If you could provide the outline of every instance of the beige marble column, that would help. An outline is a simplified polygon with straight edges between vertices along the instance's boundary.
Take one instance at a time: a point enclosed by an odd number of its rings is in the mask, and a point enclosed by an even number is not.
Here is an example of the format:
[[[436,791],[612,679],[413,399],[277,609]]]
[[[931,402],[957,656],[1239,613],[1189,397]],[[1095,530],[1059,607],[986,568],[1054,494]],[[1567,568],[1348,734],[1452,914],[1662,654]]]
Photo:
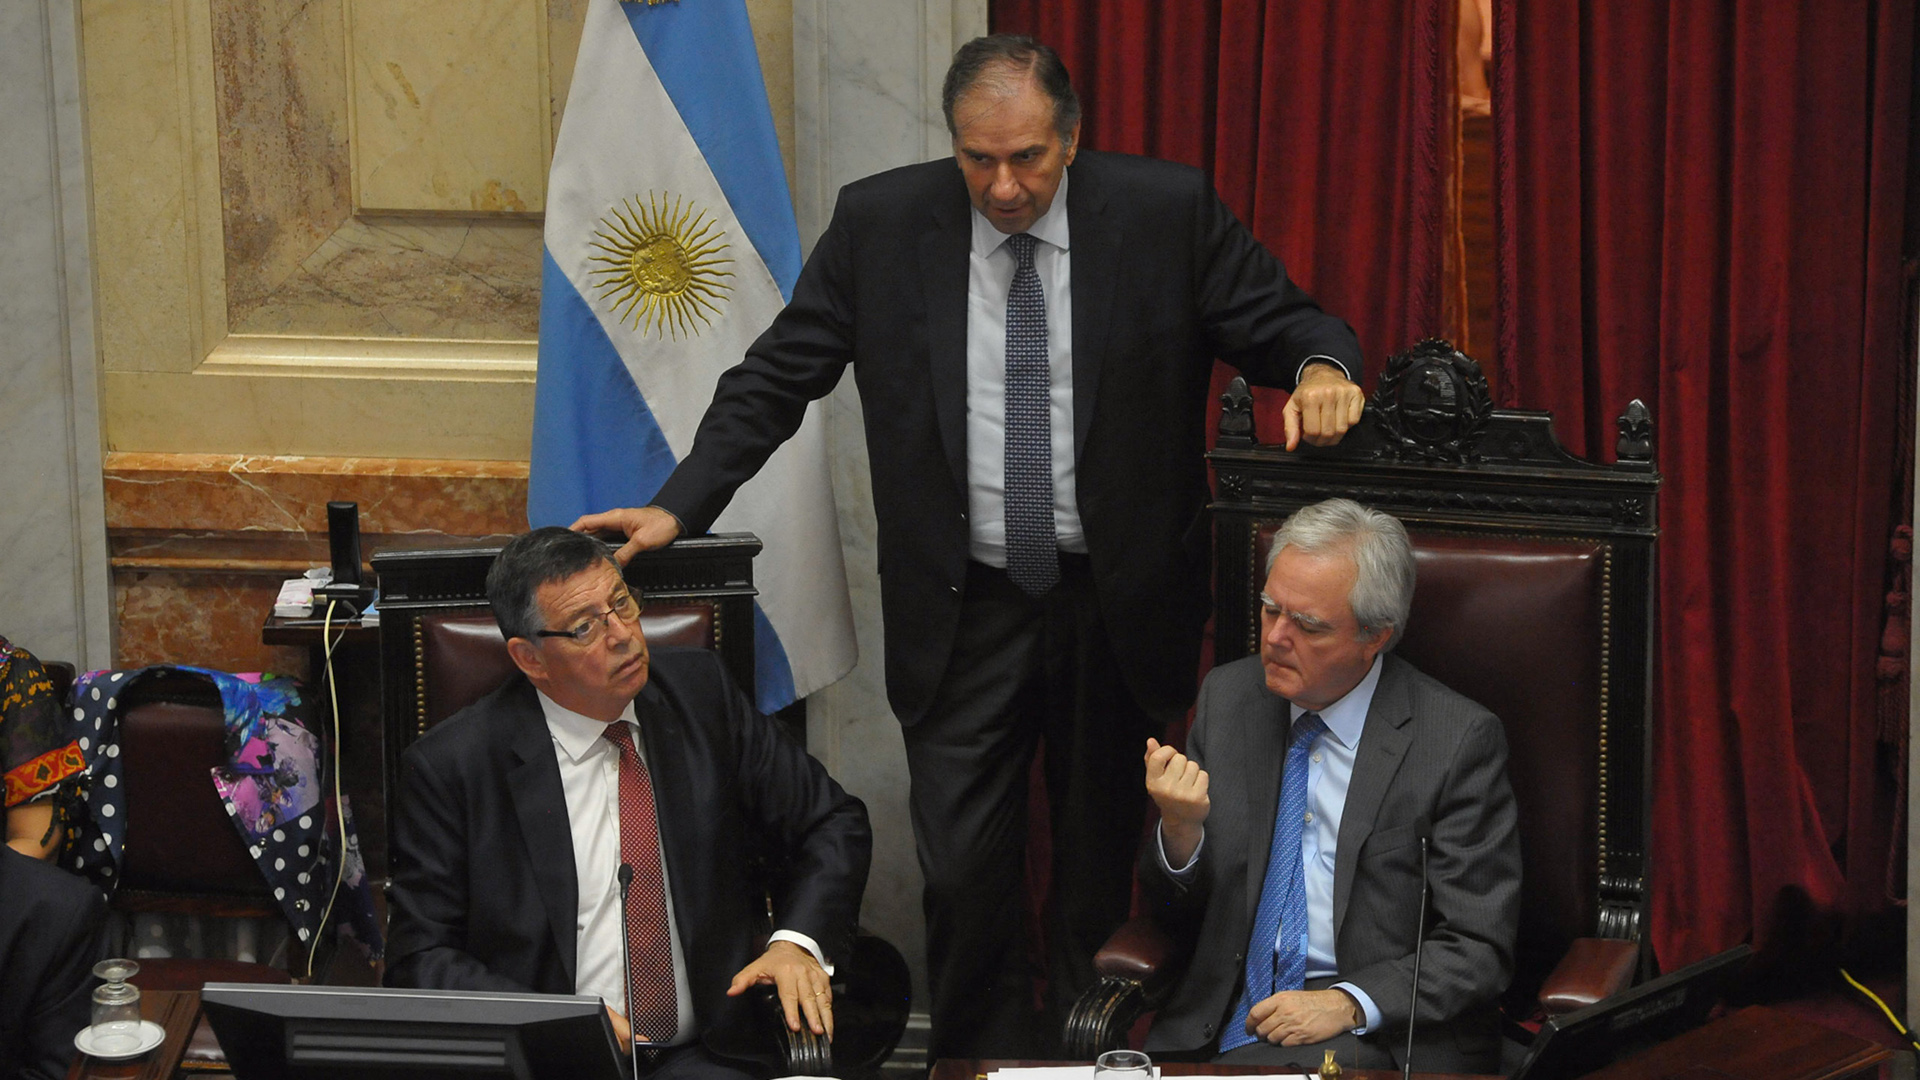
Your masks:
[[[795,207],[803,246],[808,251],[827,223],[840,186],[873,173],[951,153],[939,102],[940,87],[952,52],[960,43],[987,32],[986,0],[794,0]],[[915,975],[917,1011],[925,1010],[924,930],[920,898],[921,882],[908,815],[906,768],[900,730],[886,702],[871,487],[860,402],[849,377],[827,402],[834,485],[860,649],[859,664],[846,679],[809,698],[809,747],[844,785],[867,802],[875,833],[874,861],[863,909],[863,924],[901,948]]]
[[[102,451],[94,322],[86,164],[76,6],[73,0],[18,0],[0,5],[0,190],[8,194],[0,203],[0,468],[4,468],[4,502],[0,509],[0,632],[44,658],[103,668],[111,658],[111,622],[102,489]]]

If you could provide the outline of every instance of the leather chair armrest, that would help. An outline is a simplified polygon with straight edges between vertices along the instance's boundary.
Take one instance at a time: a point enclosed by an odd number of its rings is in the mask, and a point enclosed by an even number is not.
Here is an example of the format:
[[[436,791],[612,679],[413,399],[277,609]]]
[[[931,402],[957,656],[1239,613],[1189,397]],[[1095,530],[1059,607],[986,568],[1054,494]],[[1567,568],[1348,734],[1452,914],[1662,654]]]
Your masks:
[[[1632,983],[1638,963],[1639,946],[1637,942],[1619,939],[1581,938],[1573,940],[1568,951],[1546,979],[1539,994],[1539,1004],[1547,1015],[1554,1016],[1592,1005],[1626,988]]]
[[[1155,988],[1173,979],[1183,959],[1176,943],[1153,918],[1141,916],[1130,920],[1113,933],[1094,957],[1094,967],[1098,975],[1135,980],[1148,989]]]

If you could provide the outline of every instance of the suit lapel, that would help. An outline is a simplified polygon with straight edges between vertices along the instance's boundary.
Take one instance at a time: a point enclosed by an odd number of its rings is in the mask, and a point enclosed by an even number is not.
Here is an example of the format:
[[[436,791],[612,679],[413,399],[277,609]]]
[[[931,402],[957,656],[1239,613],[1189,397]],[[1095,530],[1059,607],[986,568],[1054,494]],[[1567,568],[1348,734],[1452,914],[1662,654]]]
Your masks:
[[[963,493],[966,489],[966,444],[965,431],[967,376],[966,347],[970,229],[969,204],[955,168],[957,193],[953,199],[943,199],[935,209],[930,228],[919,237],[918,252],[926,312],[930,373],[939,435],[957,486]]]
[[[1070,168],[1068,199],[1071,258],[1074,443],[1076,461],[1082,456],[1096,403],[1114,293],[1119,273],[1118,263],[1123,240],[1120,224],[1112,217],[1096,170],[1083,165]]]
[[[1411,702],[1405,676],[1405,665],[1388,653],[1368,714],[1356,755],[1337,840],[1333,904],[1336,943],[1343,923],[1359,851],[1371,834],[1384,797],[1405,756],[1412,737],[1406,726],[1411,718]]]
[[[570,987],[576,978],[578,891],[570,825],[555,752],[532,686],[526,685],[522,706],[513,710],[515,726],[509,750],[519,762],[508,773],[507,780],[528,858]]]
[[[1248,870],[1246,884],[1248,916],[1257,912],[1272,843],[1290,728],[1290,710],[1285,700],[1265,690],[1263,682],[1256,682],[1254,694],[1258,704],[1246,711],[1249,721],[1245,742],[1247,762],[1252,763],[1255,770],[1248,786],[1246,857]],[[1261,668],[1254,669],[1258,681]]]

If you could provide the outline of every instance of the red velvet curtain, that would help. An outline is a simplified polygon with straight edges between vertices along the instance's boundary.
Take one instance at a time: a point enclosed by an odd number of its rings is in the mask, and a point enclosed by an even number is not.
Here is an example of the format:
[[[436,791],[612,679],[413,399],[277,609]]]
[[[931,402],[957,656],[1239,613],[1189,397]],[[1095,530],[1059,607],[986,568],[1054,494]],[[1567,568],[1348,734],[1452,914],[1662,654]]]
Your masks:
[[[1083,146],[1181,161],[1209,171],[1226,202],[1326,308],[1355,326],[1371,370],[1420,337],[1454,332],[1445,261],[1458,236],[1446,211],[1453,190],[1454,104],[1452,44],[1457,0],[1357,4],[1338,0],[992,0],[992,29],[1032,34],[1060,52],[1083,100]],[[1275,437],[1280,429],[1278,395],[1261,397],[1261,430]],[[1223,388],[1232,371],[1216,370],[1216,391]]]
[[[1655,417],[1662,491],[1654,790],[1653,939],[1661,965],[1671,968],[1753,937],[1763,948],[1800,949],[1832,932],[1816,923],[1885,910],[1894,763],[1875,739],[1875,659],[1883,622],[1899,426],[1914,422],[1894,407],[1903,364],[1901,248],[1907,194],[1914,0],[1496,0],[1494,86],[1500,403],[1554,410],[1560,435],[1576,452],[1611,457],[1615,417],[1631,398],[1645,399]]]

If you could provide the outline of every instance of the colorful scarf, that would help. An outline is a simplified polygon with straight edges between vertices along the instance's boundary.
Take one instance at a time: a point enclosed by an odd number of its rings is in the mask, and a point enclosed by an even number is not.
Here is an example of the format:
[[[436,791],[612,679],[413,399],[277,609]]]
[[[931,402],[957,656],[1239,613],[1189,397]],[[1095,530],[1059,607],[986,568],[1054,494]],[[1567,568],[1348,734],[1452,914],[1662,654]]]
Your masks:
[[[227,762],[210,770],[213,787],[300,943],[311,948],[324,918],[378,960],[384,945],[346,796],[334,801],[326,761],[299,683],[290,677],[255,674],[236,675],[194,667],[158,665],[130,671],[90,672],[76,681],[73,694],[76,741],[86,760],[84,803],[87,810],[62,861],[111,892],[123,861],[125,807],[119,740],[121,700],[130,686],[153,674],[177,671],[204,677],[218,688],[225,713]],[[339,840],[341,823],[345,828],[344,853]]]

